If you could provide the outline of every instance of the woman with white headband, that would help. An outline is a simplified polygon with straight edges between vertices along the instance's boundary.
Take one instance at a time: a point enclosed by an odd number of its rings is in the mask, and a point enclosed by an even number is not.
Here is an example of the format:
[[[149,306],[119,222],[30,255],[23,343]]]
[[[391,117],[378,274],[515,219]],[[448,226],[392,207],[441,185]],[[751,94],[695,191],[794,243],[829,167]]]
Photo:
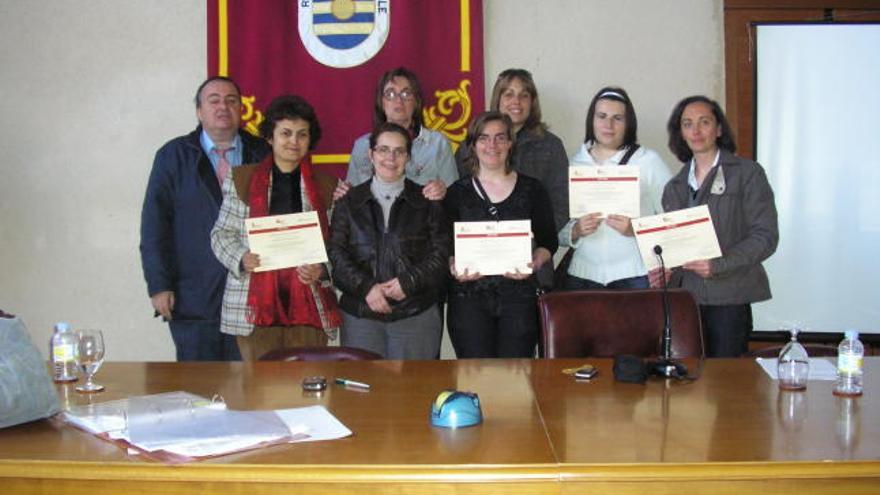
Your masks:
[[[634,108],[625,90],[617,87],[604,87],[593,97],[586,118],[586,134],[584,142],[571,159],[571,167],[609,165],[639,167],[640,211],[641,216],[663,213],[661,199],[664,186],[671,177],[670,171],[658,154],[637,144],[637,120]],[[627,216],[596,211],[571,220],[559,233],[560,245],[575,249],[562,284],[565,290],[649,288],[647,271],[641,259],[633,233],[631,219]]]

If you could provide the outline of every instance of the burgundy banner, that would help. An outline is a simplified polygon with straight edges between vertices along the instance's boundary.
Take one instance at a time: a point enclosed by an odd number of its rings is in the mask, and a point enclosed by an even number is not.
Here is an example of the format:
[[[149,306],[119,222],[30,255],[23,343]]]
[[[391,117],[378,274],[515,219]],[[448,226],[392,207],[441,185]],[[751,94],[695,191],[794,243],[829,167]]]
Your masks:
[[[423,86],[425,126],[444,133],[455,148],[463,141],[468,121],[484,109],[484,86],[482,28],[482,0],[383,0],[367,1],[343,0],[208,0],[208,74],[231,76],[241,87],[244,99],[244,124],[253,133],[262,118],[262,111],[275,96],[291,92],[305,97],[316,109],[324,134],[312,158],[313,163],[328,167],[338,175],[343,176],[354,140],[371,129],[376,83],[386,70],[404,65],[418,75]]]

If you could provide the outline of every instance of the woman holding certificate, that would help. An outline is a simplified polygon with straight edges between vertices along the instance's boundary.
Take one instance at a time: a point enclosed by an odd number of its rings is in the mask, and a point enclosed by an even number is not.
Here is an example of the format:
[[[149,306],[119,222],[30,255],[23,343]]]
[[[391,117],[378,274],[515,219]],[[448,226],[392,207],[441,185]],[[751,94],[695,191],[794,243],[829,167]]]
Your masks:
[[[452,342],[458,358],[533,357],[539,331],[536,298],[536,283],[532,274],[546,263],[550,263],[558,243],[550,199],[546,190],[538,180],[513,170],[510,151],[514,144],[514,124],[508,116],[496,111],[490,111],[478,116],[470,126],[467,139],[468,176],[451,185],[444,201],[449,219],[456,223],[456,253],[449,261],[450,271],[455,279],[450,290],[448,302],[448,325]],[[514,268],[496,275],[482,275],[480,266],[487,267],[509,260],[510,266],[524,265],[522,271]],[[501,235],[506,225],[526,224],[524,232],[514,231]],[[512,257],[522,242],[525,248],[525,261]],[[506,248],[493,250],[488,246],[497,246],[503,242]],[[474,265],[464,263],[466,256]],[[464,233],[463,229],[471,229],[472,233]]]
[[[777,214],[773,192],[762,167],[754,161],[734,155],[736,148],[731,129],[718,103],[703,96],[691,96],[676,105],[667,124],[670,150],[684,163],[684,167],[665,187],[662,202],[666,212],[702,205],[708,205],[722,257],[692,261],[673,271],[670,285],[684,287],[693,293],[700,305],[707,357],[737,357],[747,351],[748,338],[752,328],[751,303],[770,299],[771,295],[767,275],[761,263],[775,252],[778,241]],[[661,284],[659,269],[651,272],[652,286]]]
[[[573,218],[559,233],[560,244],[575,249],[564,280],[564,288],[568,290],[603,289],[641,289],[650,287],[646,270],[633,235],[631,216],[652,215],[663,212],[661,201],[663,188],[671,176],[669,169],[656,152],[637,145],[637,120],[633,105],[625,90],[615,87],[604,87],[594,96],[587,111],[585,140],[571,161],[571,167],[595,167],[596,173],[619,174],[620,181],[584,182],[595,184],[620,184],[621,190],[611,194],[613,200],[598,207],[585,202],[585,213]],[[579,198],[569,197],[569,204],[579,209]],[[629,195],[633,177],[637,183]],[[614,211],[601,211],[596,208],[607,208]]]
[[[335,284],[342,292],[340,303],[344,322],[341,339],[343,345],[370,350],[390,359],[434,359],[439,353],[442,324],[438,307],[438,292],[444,283],[449,249],[449,235],[442,204],[428,199],[423,195],[423,187],[405,177],[405,169],[414,144],[410,132],[397,124],[386,122],[379,125],[369,136],[369,158],[373,165],[373,178],[353,188],[337,202],[333,215],[329,251]]]
[[[244,361],[251,361],[276,348],[326,345],[328,335],[333,336],[342,322],[325,265],[317,263],[269,271],[260,271],[260,256],[250,251],[244,219],[316,211],[323,238],[327,237],[327,211],[337,180],[313,169],[308,156],[321,137],[321,129],[312,106],[299,96],[282,96],[273,100],[266,109],[265,119],[260,125],[260,134],[272,146],[272,153],[261,163],[232,168],[223,185],[224,198],[218,219],[211,233],[211,245],[216,256],[229,271],[221,310],[221,332],[235,335]]]

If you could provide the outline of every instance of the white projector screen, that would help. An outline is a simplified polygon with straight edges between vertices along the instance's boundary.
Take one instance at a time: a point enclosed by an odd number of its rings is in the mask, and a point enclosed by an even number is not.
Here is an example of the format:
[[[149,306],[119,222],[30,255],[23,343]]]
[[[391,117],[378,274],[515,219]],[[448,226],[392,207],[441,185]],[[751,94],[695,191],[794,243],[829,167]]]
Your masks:
[[[866,333],[880,333],[880,189],[880,24],[790,24],[757,26],[756,151],[758,162],[764,166],[776,195],[780,234],[779,249],[766,263],[774,299],[754,305],[756,330],[777,330],[795,325],[812,332],[838,332],[851,327]]]

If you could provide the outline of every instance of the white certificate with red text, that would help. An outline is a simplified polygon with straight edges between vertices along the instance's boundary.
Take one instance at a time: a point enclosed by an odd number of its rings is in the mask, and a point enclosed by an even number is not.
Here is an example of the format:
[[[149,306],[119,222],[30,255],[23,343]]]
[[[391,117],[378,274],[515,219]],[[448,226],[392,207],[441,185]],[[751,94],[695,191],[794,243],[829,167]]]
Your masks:
[[[653,247],[659,245],[662,249],[662,253],[667,269],[680,266],[687,262],[720,257],[722,254],[709,210],[705,204],[695,207],[631,220],[640,253],[647,269],[649,270],[661,266]]]
[[[604,218],[609,214],[617,214],[636,219],[640,214],[639,166],[625,166],[611,165],[609,166],[569,166],[569,213],[571,218],[578,218],[589,213],[601,213]]]
[[[485,276],[492,275],[502,275],[509,272],[532,273],[531,269],[528,265],[532,260],[532,237],[530,220],[519,220],[515,221],[454,222],[454,243],[455,269],[460,275],[466,268],[469,274],[478,273]]]
[[[316,211],[244,219],[250,250],[260,256],[260,266],[254,270],[260,272],[294,267],[307,264],[324,263],[328,260],[318,217]]]

